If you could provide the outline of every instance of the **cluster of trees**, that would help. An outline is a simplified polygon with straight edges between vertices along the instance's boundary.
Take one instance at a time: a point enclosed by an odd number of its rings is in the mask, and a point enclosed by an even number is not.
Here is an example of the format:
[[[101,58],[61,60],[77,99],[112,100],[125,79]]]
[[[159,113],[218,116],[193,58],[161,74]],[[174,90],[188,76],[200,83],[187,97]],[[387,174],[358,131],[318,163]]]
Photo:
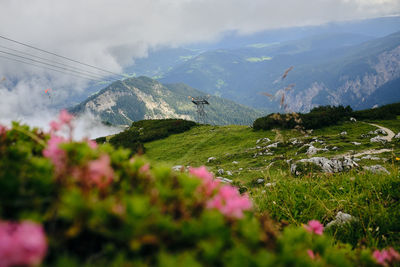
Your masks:
[[[144,120],[132,123],[130,128],[112,137],[109,141],[114,147],[122,147],[130,149],[133,153],[140,152],[144,153],[145,149],[143,143],[165,138],[172,134],[181,133],[187,131],[197,124],[192,121],[188,121],[180,119],[163,119],[161,120]],[[95,141],[99,143],[104,143],[105,139],[103,138],[99,138]]]
[[[292,113],[286,114],[272,113],[267,116],[256,119],[253,124],[253,128],[257,130],[269,130],[275,128],[288,129],[292,129],[296,127],[300,127],[306,129],[316,129],[338,124],[339,123],[353,117],[359,120],[376,120],[395,119],[397,115],[400,115],[400,103],[394,103],[376,108],[357,111],[353,111],[350,106],[321,106],[313,108],[309,113]]]

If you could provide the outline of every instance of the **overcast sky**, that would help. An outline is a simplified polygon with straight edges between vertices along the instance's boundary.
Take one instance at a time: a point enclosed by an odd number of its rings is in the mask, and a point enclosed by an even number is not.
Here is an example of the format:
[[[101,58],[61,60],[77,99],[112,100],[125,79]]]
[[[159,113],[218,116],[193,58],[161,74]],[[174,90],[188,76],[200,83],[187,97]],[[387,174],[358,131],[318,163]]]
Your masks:
[[[0,35],[5,36],[49,50],[104,68],[118,72],[125,66],[131,64],[133,58],[146,55],[148,48],[162,46],[177,46],[183,44],[216,40],[224,32],[234,30],[243,34],[247,34],[267,29],[293,26],[314,25],[335,21],[386,16],[400,13],[400,0],[394,0],[139,0],[0,0]],[[24,114],[35,107],[43,107],[43,100],[40,94],[44,87],[73,88],[80,91],[83,87],[82,81],[57,76],[53,73],[40,71],[23,65],[15,64],[0,58],[0,80],[2,75],[15,78],[20,82],[12,88],[7,87],[6,82],[0,83],[0,120],[12,116],[19,116],[22,108]],[[2,40],[0,40],[0,45],[12,45]],[[24,104],[26,94],[30,103]],[[68,95],[64,92],[59,95]]]

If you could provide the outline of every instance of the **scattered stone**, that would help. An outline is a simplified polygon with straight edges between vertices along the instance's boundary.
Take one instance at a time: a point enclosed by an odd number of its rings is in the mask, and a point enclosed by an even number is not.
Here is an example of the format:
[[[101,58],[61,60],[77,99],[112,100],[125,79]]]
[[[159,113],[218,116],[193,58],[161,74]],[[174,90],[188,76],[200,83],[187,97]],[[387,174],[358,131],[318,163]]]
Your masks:
[[[261,184],[265,182],[266,181],[262,178],[259,178],[259,180],[258,178],[256,182],[259,184]]]
[[[361,143],[357,142],[352,142],[350,143],[357,146],[361,145]]]
[[[232,164],[236,164],[235,165],[239,163],[240,162],[234,161],[233,160]]]
[[[269,155],[270,156],[275,154],[272,152],[268,152],[266,153],[265,154],[265,155]]]
[[[260,142],[265,143],[267,143],[271,141],[269,138],[260,138],[262,139],[258,139],[256,142],[256,144],[259,144]]]
[[[335,219],[327,224],[326,227],[337,226],[341,226],[343,225],[357,220],[356,218],[349,214],[339,211],[336,216]]]
[[[357,121],[354,117],[350,117],[350,121],[353,122],[357,122]]]
[[[276,143],[271,144],[266,147],[268,148],[277,148],[279,143],[280,142],[276,142]]]
[[[231,171],[226,171],[226,173],[228,176],[232,176],[232,175]]]
[[[306,152],[307,155],[310,156],[311,156],[319,152],[320,151],[325,151],[323,152],[329,151],[328,149],[324,148],[320,149],[315,147],[312,145],[311,144]]]
[[[387,169],[380,165],[375,165],[371,166],[364,166],[363,168],[366,170],[370,171],[375,174],[379,173],[383,173],[390,174],[390,173]]]
[[[172,167],[172,170],[175,171],[180,171],[184,169],[184,166],[182,165],[176,165]]]
[[[337,150],[340,149],[336,146],[335,146],[331,149],[333,150]]]
[[[344,131],[339,134],[342,136],[344,136],[348,134],[346,133],[348,132]]]
[[[349,157],[345,157],[341,159],[328,159],[324,157],[312,157],[314,158],[306,159],[302,159],[297,162],[308,162],[313,163],[320,167],[321,167],[322,171],[328,173],[334,173],[341,172],[345,170],[348,170],[355,167],[358,167],[359,165]],[[291,172],[294,174],[298,175],[296,171],[297,171],[297,165],[292,163],[291,168]]]
[[[215,178],[221,181],[222,182],[227,183],[231,183],[234,181],[232,180],[227,178],[221,177],[220,178],[219,176]]]
[[[216,158],[214,157],[209,157],[207,161],[207,163],[209,163],[216,160]]]
[[[387,141],[386,139],[378,135],[378,136],[371,138],[370,141],[372,143],[376,143],[380,142],[382,143],[386,143]]]
[[[378,157],[370,156],[372,155],[368,155],[363,157],[360,159],[374,160],[380,160],[380,158]]]
[[[385,130],[378,128],[380,129],[375,130],[374,133],[375,134],[380,134],[387,135],[387,132]]]
[[[400,132],[398,133],[394,136],[395,137],[393,138],[400,139]]]
[[[361,134],[361,136],[360,134],[361,138],[369,138],[370,136],[370,134]]]
[[[369,131],[368,133],[369,135],[373,135],[375,133],[373,131]]]
[[[353,158],[354,161],[357,162],[361,161],[361,159],[357,158]]]
[[[223,169],[218,169],[217,173],[220,175],[223,175],[225,173]]]
[[[269,187],[277,185],[276,184],[274,181],[273,183],[268,183],[264,185],[267,187]]]
[[[244,168],[239,168],[239,171],[242,171],[243,169]]]
[[[261,147],[260,146],[256,146],[256,149],[261,149]]]

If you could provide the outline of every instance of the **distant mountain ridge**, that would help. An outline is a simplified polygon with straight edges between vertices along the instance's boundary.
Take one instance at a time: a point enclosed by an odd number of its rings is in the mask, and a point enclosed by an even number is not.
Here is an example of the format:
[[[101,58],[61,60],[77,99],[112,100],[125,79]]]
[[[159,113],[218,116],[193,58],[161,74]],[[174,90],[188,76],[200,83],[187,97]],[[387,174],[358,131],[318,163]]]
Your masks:
[[[77,114],[87,111],[99,116],[102,120],[115,125],[129,125],[134,121],[149,119],[178,118],[195,121],[196,113],[196,108],[189,98],[189,96],[195,97],[206,94],[183,84],[163,84],[147,77],[138,77],[115,82],[87,99],[81,103],[71,108],[70,111]],[[233,124],[250,125],[258,117],[262,115],[262,112],[235,103],[231,101],[214,96],[210,96],[209,101],[210,105],[205,107],[207,116],[206,123],[222,125]]]

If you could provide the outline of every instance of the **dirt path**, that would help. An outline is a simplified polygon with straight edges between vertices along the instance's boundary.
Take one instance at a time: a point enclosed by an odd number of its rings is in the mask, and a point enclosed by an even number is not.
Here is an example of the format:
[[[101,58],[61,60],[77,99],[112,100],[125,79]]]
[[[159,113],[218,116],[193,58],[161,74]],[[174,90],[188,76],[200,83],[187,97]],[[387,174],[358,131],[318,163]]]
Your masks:
[[[390,142],[395,135],[395,133],[389,129],[382,126],[376,124],[368,123],[369,124],[376,127],[381,129],[385,131],[388,135],[386,136],[381,136],[385,139],[389,142]]]
[[[347,153],[339,155],[339,157],[346,157],[350,156],[355,157],[360,157],[364,155],[378,154],[394,151],[391,149],[371,149],[367,150],[361,151],[355,154]],[[389,142],[392,140],[395,135],[395,133],[389,129],[385,127],[376,124],[370,123],[366,123],[368,124],[381,129],[385,131],[388,135],[386,136],[382,136],[383,138]]]

